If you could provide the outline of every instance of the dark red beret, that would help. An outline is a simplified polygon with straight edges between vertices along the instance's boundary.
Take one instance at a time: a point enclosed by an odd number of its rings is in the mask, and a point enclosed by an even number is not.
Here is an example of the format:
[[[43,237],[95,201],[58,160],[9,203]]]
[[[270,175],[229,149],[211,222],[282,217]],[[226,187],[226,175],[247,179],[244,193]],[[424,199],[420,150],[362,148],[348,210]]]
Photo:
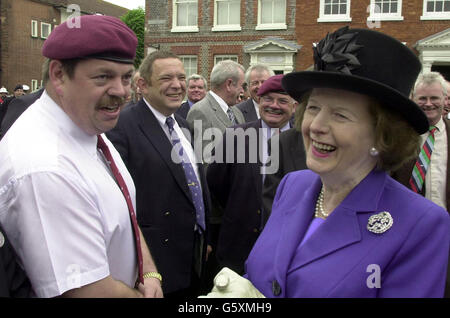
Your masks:
[[[51,33],[44,43],[42,50],[42,55],[48,58],[59,60],[81,58],[96,58],[109,60],[122,63],[127,63],[132,64],[135,58],[137,43],[137,38],[133,31],[124,23],[119,19],[111,16],[91,15],[85,15],[67,21],[56,27]]]
[[[285,93],[286,93],[284,89],[281,84],[282,79],[284,76],[284,74],[278,74],[280,75],[275,75],[264,81],[264,82],[258,90],[257,96],[262,96],[270,92]]]

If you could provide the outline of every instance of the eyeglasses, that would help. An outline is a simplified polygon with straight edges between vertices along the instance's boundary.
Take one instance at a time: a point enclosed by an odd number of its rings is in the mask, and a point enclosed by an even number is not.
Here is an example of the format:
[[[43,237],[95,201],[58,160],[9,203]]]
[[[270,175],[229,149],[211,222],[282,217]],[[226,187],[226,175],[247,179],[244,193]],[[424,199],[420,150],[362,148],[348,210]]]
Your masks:
[[[269,95],[265,95],[261,97],[261,102],[265,104],[273,104],[274,100],[280,107],[289,105],[290,104],[290,100],[287,98],[274,98]]]
[[[259,80],[261,81],[252,81],[250,82],[250,86],[253,86],[251,87],[261,85],[264,83],[264,80]]]

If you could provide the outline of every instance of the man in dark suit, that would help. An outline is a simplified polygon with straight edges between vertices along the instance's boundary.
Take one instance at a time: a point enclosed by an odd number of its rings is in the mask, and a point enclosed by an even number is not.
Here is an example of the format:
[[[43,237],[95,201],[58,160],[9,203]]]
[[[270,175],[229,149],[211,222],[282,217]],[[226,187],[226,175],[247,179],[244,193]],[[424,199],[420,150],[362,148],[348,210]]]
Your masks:
[[[247,84],[251,98],[248,99],[236,105],[236,107],[240,109],[244,116],[246,122],[250,122],[258,120],[260,118],[259,111],[259,101],[258,90],[264,82],[266,80],[270,77],[274,75],[274,73],[267,65],[261,64],[257,64],[248,68],[245,75],[245,81]]]
[[[269,156],[271,151],[270,146],[272,144],[278,145],[278,156],[274,156],[274,160],[278,159],[278,169],[275,173],[266,175],[262,195],[262,199],[264,211],[269,214],[271,213],[272,205],[276,192],[278,186],[281,180],[287,173],[298,170],[307,169],[305,153],[302,136],[299,130],[295,127],[276,135],[274,135],[268,145],[269,147]]]
[[[207,83],[206,79],[202,76],[198,74],[193,74],[187,78],[187,101],[181,104],[180,108],[175,112],[186,120],[187,115],[191,107],[197,102],[201,100],[205,97],[207,90]]]
[[[223,153],[223,158],[214,157],[215,161],[208,166],[207,173],[207,178],[211,193],[217,198],[224,210],[223,220],[219,235],[217,247],[217,259],[222,267],[226,266],[240,274],[244,274],[244,263],[253,245],[264,227],[267,217],[262,205],[262,186],[265,173],[269,173],[272,168],[272,161],[269,166],[267,151],[267,141],[272,135],[290,128],[289,120],[293,112],[294,100],[286,94],[281,86],[282,75],[276,75],[265,81],[258,93],[261,97],[260,109],[261,119],[253,122],[247,123],[230,128],[225,132],[222,145]],[[228,154],[233,149],[233,155]],[[238,147],[243,145],[243,149]]]
[[[0,135],[0,139],[5,135],[8,130],[24,111],[38,99],[40,98],[45,88],[42,88],[37,91],[27,95],[22,96],[11,101],[1,124]]]
[[[15,253],[0,224],[0,298],[5,297],[13,297],[22,298],[31,296],[31,285],[25,273],[17,262]]]
[[[169,52],[157,51],[147,56],[141,65],[140,70],[141,78],[137,81],[144,98],[135,105],[124,109],[115,129],[111,130],[107,135],[121,155],[134,181],[136,188],[137,219],[146,241],[149,246],[158,269],[164,278],[163,289],[166,297],[195,297],[199,295],[200,280],[206,255],[205,235],[209,208],[209,195],[201,164],[197,164],[194,152],[190,142],[191,134],[187,122],[174,113],[180,105],[186,92],[186,80],[183,65],[178,56]],[[180,163],[180,155],[188,157],[189,169],[186,163]],[[203,203],[199,203],[199,198],[203,198]]]

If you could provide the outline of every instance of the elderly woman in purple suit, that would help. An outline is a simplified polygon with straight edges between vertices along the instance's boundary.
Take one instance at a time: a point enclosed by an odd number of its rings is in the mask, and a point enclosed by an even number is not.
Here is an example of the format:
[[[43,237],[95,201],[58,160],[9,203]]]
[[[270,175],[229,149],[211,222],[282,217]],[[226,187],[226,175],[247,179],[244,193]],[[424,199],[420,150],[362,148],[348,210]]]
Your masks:
[[[419,135],[429,130],[427,119],[417,105],[407,98],[421,67],[415,54],[399,41],[376,31],[346,27],[328,35],[314,47],[315,70],[288,74],[283,78],[283,88],[299,102],[301,109],[297,122],[302,132],[309,170],[298,171],[286,175],[279,185],[269,221],[252,250],[246,263],[246,276],[261,293],[268,297],[443,297],[449,251],[450,231],[450,219],[447,211],[396,182],[387,173],[418,154],[420,143]]]

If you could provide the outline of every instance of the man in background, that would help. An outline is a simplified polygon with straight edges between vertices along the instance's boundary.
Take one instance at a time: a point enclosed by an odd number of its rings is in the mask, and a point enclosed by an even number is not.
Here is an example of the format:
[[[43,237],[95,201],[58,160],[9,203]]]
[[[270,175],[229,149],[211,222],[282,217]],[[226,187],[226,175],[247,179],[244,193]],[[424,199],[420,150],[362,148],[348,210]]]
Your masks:
[[[202,76],[198,74],[193,74],[187,78],[187,101],[181,104],[181,106],[176,113],[185,119],[186,119],[189,111],[193,105],[204,98],[206,94],[207,90],[207,84],[206,79]]]
[[[247,85],[249,93],[251,98],[245,100],[237,105],[235,106],[240,109],[244,116],[246,122],[251,122],[256,120],[260,118],[259,109],[259,100],[258,91],[262,84],[270,77],[274,75],[274,72],[266,65],[262,64],[258,64],[248,68],[245,75],[245,81]]]

